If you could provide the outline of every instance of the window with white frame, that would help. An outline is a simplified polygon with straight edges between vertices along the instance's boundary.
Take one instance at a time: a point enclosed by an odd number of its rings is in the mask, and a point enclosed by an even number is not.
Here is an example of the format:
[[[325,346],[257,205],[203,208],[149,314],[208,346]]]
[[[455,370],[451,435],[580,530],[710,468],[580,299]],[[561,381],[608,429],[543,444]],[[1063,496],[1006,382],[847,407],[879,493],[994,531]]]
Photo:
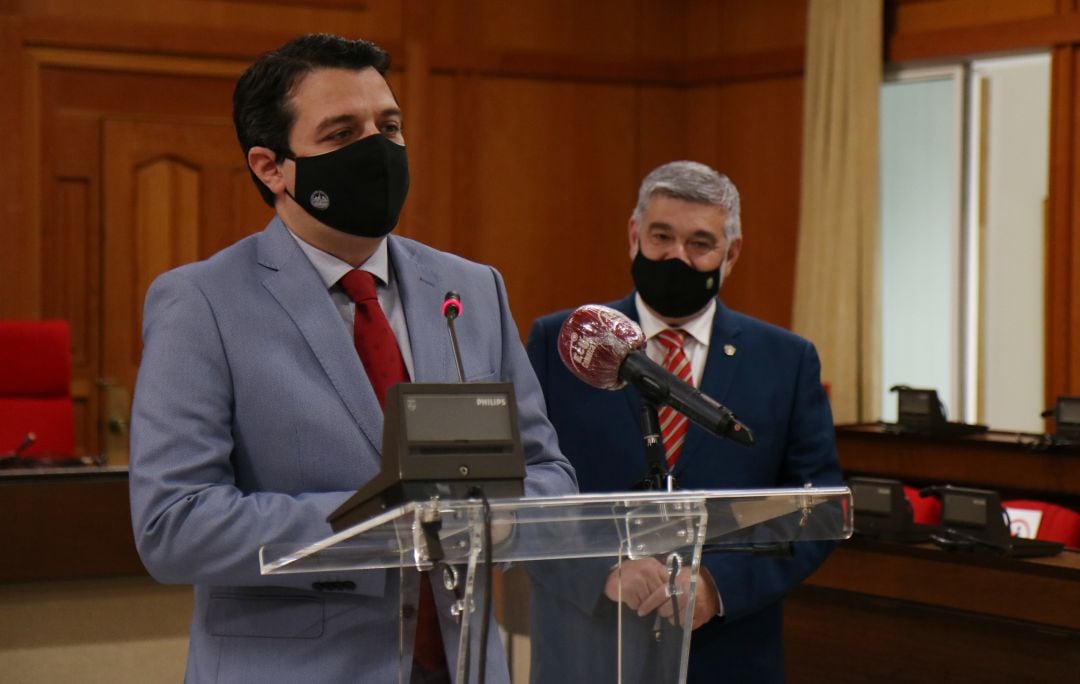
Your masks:
[[[1043,411],[1045,211],[1048,165],[1050,59],[1046,54],[973,61],[943,68],[899,70],[884,79],[881,94],[881,221],[880,225],[882,420],[895,421],[897,396],[888,390],[896,384],[937,389],[951,420],[987,424],[993,429],[1041,432]]]

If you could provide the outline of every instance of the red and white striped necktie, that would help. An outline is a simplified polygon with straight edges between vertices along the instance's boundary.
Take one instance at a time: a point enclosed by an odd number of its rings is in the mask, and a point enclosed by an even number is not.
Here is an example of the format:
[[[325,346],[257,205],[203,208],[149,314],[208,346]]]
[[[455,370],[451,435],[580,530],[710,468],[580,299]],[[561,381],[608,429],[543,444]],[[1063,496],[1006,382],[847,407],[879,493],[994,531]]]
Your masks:
[[[684,349],[684,345],[687,333],[681,330],[664,329],[656,337],[666,351],[662,366],[667,370],[689,385],[693,385],[692,368]],[[667,464],[669,468],[673,467],[680,453],[685,437],[689,420],[682,414],[665,405],[658,408],[658,414],[662,438],[665,448]]]

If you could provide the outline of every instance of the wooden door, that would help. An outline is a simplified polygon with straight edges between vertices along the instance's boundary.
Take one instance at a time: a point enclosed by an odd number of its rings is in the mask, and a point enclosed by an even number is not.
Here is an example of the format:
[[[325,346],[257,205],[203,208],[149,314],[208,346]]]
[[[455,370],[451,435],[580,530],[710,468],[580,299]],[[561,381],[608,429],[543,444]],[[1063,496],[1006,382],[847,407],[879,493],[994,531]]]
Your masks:
[[[142,305],[147,288],[157,275],[176,266],[207,257],[244,236],[262,228],[272,215],[272,210],[263,203],[251,181],[230,121],[222,119],[172,121],[114,118],[103,121],[103,230],[104,242],[102,266],[103,297],[101,379],[106,390],[101,424],[108,426],[103,445],[110,463],[127,463],[127,428],[131,398],[141,354]]]

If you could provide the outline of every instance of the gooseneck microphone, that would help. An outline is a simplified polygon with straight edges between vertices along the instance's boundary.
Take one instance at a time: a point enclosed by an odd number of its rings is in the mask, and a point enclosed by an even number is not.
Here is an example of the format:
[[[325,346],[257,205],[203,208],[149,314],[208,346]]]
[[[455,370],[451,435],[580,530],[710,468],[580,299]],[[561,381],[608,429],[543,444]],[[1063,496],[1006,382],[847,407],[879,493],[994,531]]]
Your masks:
[[[451,345],[455,358],[460,382],[465,383],[465,374],[456,335],[455,320],[462,312],[460,296],[455,291],[448,291],[444,297],[444,301],[442,305],[442,313],[447,321]]]
[[[656,405],[667,405],[714,434],[750,446],[755,442],[751,431],[727,408],[677,377],[649,358],[644,351],[646,339],[639,326],[619,311],[599,305],[585,305],[572,312],[561,327],[558,342],[559,354],[567,368],[583,382],[600,389],[617,390],[628,384],[636,388],[645,400]]]
[[[18,457],[37,441],[36,433],[32,432],[28,432],[20,444],[12,451],[11,456]]]
[[[28,432],[18,446],[8,453],[0,453],[0,467],[18,466],[26,463],[30,459],[25,459],[20,455],[24,452],[38,440],[34,432]]]

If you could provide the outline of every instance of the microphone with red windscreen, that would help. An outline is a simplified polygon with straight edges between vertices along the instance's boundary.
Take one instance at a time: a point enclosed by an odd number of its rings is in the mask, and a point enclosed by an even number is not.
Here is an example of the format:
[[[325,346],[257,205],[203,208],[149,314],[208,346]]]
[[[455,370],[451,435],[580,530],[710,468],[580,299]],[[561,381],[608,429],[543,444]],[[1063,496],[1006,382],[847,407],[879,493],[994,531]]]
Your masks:
[[[634,386],[645,400],[657,406],[666,405],[718,436],[728,438],[745,446],[755,443],[751,431],[737,419],[730,410],[677,377],[649,358],[644,351],[646,338],[638,325],[619,311],[603,306],[590,304],[578,308],[570,314],[561,327],[558,343],[560,357],[571,372],[585,383],[601,389],[616,390],[628,384]]]

